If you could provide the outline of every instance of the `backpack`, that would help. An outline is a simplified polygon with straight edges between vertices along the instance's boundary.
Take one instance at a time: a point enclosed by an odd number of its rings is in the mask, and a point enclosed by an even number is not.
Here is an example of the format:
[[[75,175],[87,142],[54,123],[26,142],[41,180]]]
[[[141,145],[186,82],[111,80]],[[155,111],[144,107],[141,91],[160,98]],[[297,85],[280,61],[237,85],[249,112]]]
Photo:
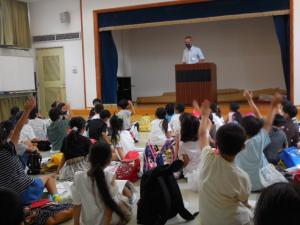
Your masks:
[[[166,141],[166,143],[161,148],[156,145],[153,145],[149,143],[147,143],[144,153],[144,166],[143,170],[145,171],[153,169],[157,167],[158,166],[162,166],[166,164],[171,164],[174,160],[175,149],[174,151],[175,142],[174,139],[170,139]]]
[[[41,167],[42,157],[37,151],[34,151],[29,157],[29,159],[27,163],[27,165],[29,169],[27,172],[29,175],[35,175],[40,174]]]
[[[151,117],[146,115],[146,116],[141,117],[139,121],[138,120],[139,126],[139,131],[142,132],[149,132],[151,128]]]
[[[185,208],[180,190],[177,182],[173,174],[174,173],[179,171],[183,166],[183,161],[177,160],[170,165],[159,166],[152,170],[145,172],[142,177],[140,187],[140,199],[138,203],[137,216],[137,220],[138,224],[151,225],[163,225],[170,219],[174,217],[179,213],[182,218],[188,221],[192,220],[196,217],[198,213],[192,214]]]

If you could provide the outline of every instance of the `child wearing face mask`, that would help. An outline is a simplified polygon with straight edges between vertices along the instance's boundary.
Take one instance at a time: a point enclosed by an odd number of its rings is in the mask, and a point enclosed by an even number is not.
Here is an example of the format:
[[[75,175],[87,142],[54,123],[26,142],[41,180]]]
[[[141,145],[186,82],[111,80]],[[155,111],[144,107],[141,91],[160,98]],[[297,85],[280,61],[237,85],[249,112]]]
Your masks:
[[[81,117],[75,117],[70,120],[70,124],[71,132],[64,138],[61,150],[62,154],[63,152],[63,157],[57,171],[60,180],[73,180],[76,172],[81,171],[86,171],[88,167],[86,156],[88,155],[91,142],[87,137],[83,136],[85,129],[85,125],[86,121]]]

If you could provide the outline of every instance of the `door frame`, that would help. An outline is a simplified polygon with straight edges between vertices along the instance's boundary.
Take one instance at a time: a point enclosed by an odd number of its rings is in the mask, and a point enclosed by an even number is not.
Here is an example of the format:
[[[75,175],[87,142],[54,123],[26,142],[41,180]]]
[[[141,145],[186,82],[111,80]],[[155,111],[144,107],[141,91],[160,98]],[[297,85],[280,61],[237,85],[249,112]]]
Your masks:
[[[40,87],[40,77],[38,71],[38,62],[37,53],[39,50],[43,50],[56,49],[61,48],[63,51],[64,54],[65,52],[64,46],[54,46],[50,47],[42,47],[34,48],[35,59],[35,63],[36,79],[36,86],[37,100],[39,108],[38,108],[40,112],[42,106],[41,102]],[[64,64],[64,70],[63,68],[64,74],[65,92],[65,98],[66,96],[66,74],[65,63],[65,59],[63,56]],[[47,115],[42,115],[45,116]],[[64,55],[65,57],[65,54]]]

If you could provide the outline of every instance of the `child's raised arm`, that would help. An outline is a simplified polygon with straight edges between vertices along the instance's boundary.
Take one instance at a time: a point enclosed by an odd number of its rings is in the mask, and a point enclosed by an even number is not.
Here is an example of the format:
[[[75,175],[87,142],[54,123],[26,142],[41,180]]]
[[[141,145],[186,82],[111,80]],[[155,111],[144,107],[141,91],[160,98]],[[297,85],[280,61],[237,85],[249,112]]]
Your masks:
[[[135,114],[136,112],[133,104],[132,101],[129,100],[128,102],[130,110],[131,110],[132,114]]]
[[[255,103],[254,104],[253,97],[253,93],[251,91],[247,90],[245,90],[244,93],[244,97],[247,99],[248,103],[251,108],[252,112],[254,113],[256,117],[261,119],[262,117],[262,115],[259,110]]]
[[[24,112],[23,112],[21,117],[17,123],[12,136],[11,141],[14,145],[17,145],[19,141],[20,133],[23,127],[27,121],[30,113],[36,105],[36,101],[34,97],[29,97],[29,99],[25,102],[24,107]]]
[[[271,107],[270,112],[268,116],[265,121],[263,129],[264,128],[268,133],[271,130],[275,116],[279,111],[279,106],[281,103],[283,98],[281,94],[277,93],[275,94],[274,95],[271,103]]]
[[[212,125],[212,124],[209,118],[210,112],[211,114],[210,104],[208,101],[204,101],[201,106],[201,120],[199,129],[199,133],[200,147],[201,149],[210,144],[210,140],[209,131]]]

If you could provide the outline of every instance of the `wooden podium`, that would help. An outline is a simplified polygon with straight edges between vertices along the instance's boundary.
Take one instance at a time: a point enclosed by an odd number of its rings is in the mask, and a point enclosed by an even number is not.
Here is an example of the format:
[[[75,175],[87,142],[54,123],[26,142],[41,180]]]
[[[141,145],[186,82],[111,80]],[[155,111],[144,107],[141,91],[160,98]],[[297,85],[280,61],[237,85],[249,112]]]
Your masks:
[[[217,89],[216,68],[216,64],[212,63],[200,63],[196,64],[179,64],[175,66],[176,76],[176,103],[182,103],[190,106],[192,102],[195,98],[200,104],[204,100],[208,100],[212,102],[217,102]]]

